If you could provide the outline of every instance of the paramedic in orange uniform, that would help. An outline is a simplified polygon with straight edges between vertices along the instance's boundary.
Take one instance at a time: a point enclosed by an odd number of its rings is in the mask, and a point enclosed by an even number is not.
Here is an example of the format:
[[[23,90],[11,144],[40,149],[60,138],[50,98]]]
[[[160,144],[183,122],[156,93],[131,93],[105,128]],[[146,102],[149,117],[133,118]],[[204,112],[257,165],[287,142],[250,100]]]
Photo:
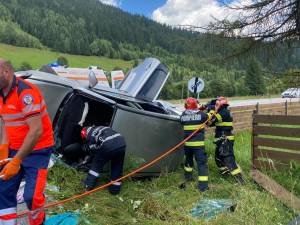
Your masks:
[[[0,165],[0,224],[5,225],[16,225],[16,209],[17,203],[16,198],[17,192],[23,178],[26,183],[24,191],[24,199],[28,207],[31,212],[28,219],[31,225],[38,225],[43,224],[45,216],[44,210],[40,209],[45,203],[44,190],[46,184],[47,174],[47,169],[54,144],[52,127],[50,119],[47,112],[46,105],[40,92],[36,86],[22,79],[15,76],[11,64],[0,58],[0,116],[1,122]]]

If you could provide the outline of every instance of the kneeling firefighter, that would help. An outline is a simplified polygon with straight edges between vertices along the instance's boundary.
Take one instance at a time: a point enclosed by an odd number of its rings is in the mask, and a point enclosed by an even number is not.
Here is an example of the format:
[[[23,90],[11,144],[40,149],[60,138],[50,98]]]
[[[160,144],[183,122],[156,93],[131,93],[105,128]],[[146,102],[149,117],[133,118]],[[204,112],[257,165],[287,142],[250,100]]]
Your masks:
[[[235,178],[236,182],[240,184],[244,184],[244,180],[242,176],[241,170],[237,164],[235,160],[234,151],[234,136],[232,131],[233,129],[233,118],[228,108],[229,104],[227,99],[224,97],[219,97],[216,99],[211,101],[211,105],[208,109],[212,108],[216,108],[216,115],[213,122],[210,126],[216,126],[215,133],[215,139],[214,143],[216,144],[215,157],[215,161],[220,170],[220,173],[223,175],[231,174]]]
[[[197,163],[198,169],[198,187],[201,192],[208,190],[208,176],[207,159],[207,155],[205,151],[205,147],[204,142],[205,135],[204,126],[203,129],[199,130],[191,139],[186,142],[184,146],[185,156],[185,165],[184,163],[185,179],[190,182],[193,178],[192,174],[193,170],[193,159],[194,155]],[[189,136],[196,130],[200,127],[208,120],[212,117],[212,114],[203,112],[199,110],[199,103],[197,99],[193,98],[187,98],[185,102],[185,110],[182,114],[181,118],[181,122],[183,125],[185,139]]]
[[[110,179],[113,181],[121,177],[123,173],[123,168],[126,146],[125,140],[123,136],[115,131],[111,127],[97,126],[93,126],[89,127],[83,127],[81,130],[81,137],[84,143],[80,144],[72,144],[66,147],[63,152],[66,157],[74,158],[74,155],[81,157],[85,156],[89,156],[91,163],[89,167],[88,175],[84,181],[84,183],[86,190],[93,190],[96,186],[97,180],[100,176],[100,174],[103,170],[104,165],[109,162],[111,163],[111,175]],[[121,182],[115,182],[113,185],[109,186],[109,192],[113,195],[119,194],[121,187]]]

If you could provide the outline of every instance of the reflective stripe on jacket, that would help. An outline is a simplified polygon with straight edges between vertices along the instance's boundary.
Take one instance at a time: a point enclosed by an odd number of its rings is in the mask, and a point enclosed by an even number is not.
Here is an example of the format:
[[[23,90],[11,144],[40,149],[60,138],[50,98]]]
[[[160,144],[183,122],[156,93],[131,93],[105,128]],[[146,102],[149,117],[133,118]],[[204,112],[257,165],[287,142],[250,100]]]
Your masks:
[[[112,128],[103,126],[95,126],[91,127],[87,127],[87,142],[85,146],[86,147],[92,152],[99,150],[104,143],[108,145],[109,147],[110,148],[105,150],[113,150],[126,146],[125,140],[123,136],[119,133],[113,130]]]
[[[0,90],[0,116],[2,117],[9,141],[11,150],[12,149],[18,150],[21,146],[29,130],[29,126],[27,125],[26,120],[31,117],[36,115],[40,115],[42,120],[43,132],[34,149],[35,150],[46,148],[54,145],[53,131],[51,122],[47,112],[46,105],[40,92],[36,86],[20,78],[16,78],[14,75],[12,86],[7,96],[4,96]]]
[[[195,130],[199,129],[208,118],[208,114],[205,113],[199,110],[186,110],[182,113],[181,118],[181,122],[183,126],[185,138],[191,135]],[[204,133],[205,135],[204,128],[198,132],[190,139],[185,143],[185,146],[190,147],[200,147],[204,146]]]
[[[222,107],[224,108],[221,108],[217,114],[216,113],[214,124],[212,124],[216,126],[215,135],[215,137],[218,138],[224,135],[227,136],[233,136],[232,132],[233,128],[233,119],[229,109],[226,107]]]

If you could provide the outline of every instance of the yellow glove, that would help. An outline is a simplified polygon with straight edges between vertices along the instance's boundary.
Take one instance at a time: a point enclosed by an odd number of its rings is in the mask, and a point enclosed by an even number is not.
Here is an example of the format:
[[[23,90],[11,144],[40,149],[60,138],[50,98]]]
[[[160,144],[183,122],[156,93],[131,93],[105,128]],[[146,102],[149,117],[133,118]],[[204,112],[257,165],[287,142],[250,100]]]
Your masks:
[[[1,172],[0,175],[1,176],[3,180],[8,180],[15,176],[19,173],[21,167],[20,166],[22,162],[22,160],[17,157],[14,157],[11,161],[7,163]]]

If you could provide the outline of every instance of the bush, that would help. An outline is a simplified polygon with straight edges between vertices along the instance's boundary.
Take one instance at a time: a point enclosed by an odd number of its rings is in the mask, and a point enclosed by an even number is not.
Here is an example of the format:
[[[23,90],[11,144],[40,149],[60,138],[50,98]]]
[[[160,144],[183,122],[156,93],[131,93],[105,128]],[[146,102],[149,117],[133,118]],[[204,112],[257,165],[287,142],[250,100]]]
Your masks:
[[[59,56],[57,59],[57,63],[62,66],[68,66],[69,64],[67,58],[63,56]]]
[[[112,70],[112,71],[123,70],[121,67],[115,66]]]
[[[22,62],[22,63],[18,69],[16,70],[21,71],[33,70],[32,69],[31,63],[30,65],[28,62],[27,62]]]
[[[139,60],[137,59],[135,59],[133,63],[133,67],[135,67],[139,65]]]
[[[90,46],[90,50],[93,55],[102,56],[113,58],[118,56],[118,55],[114,49],[113,50],[112,44],[110,41],[103,39],[97,39],[93,41],[93,42]]]

